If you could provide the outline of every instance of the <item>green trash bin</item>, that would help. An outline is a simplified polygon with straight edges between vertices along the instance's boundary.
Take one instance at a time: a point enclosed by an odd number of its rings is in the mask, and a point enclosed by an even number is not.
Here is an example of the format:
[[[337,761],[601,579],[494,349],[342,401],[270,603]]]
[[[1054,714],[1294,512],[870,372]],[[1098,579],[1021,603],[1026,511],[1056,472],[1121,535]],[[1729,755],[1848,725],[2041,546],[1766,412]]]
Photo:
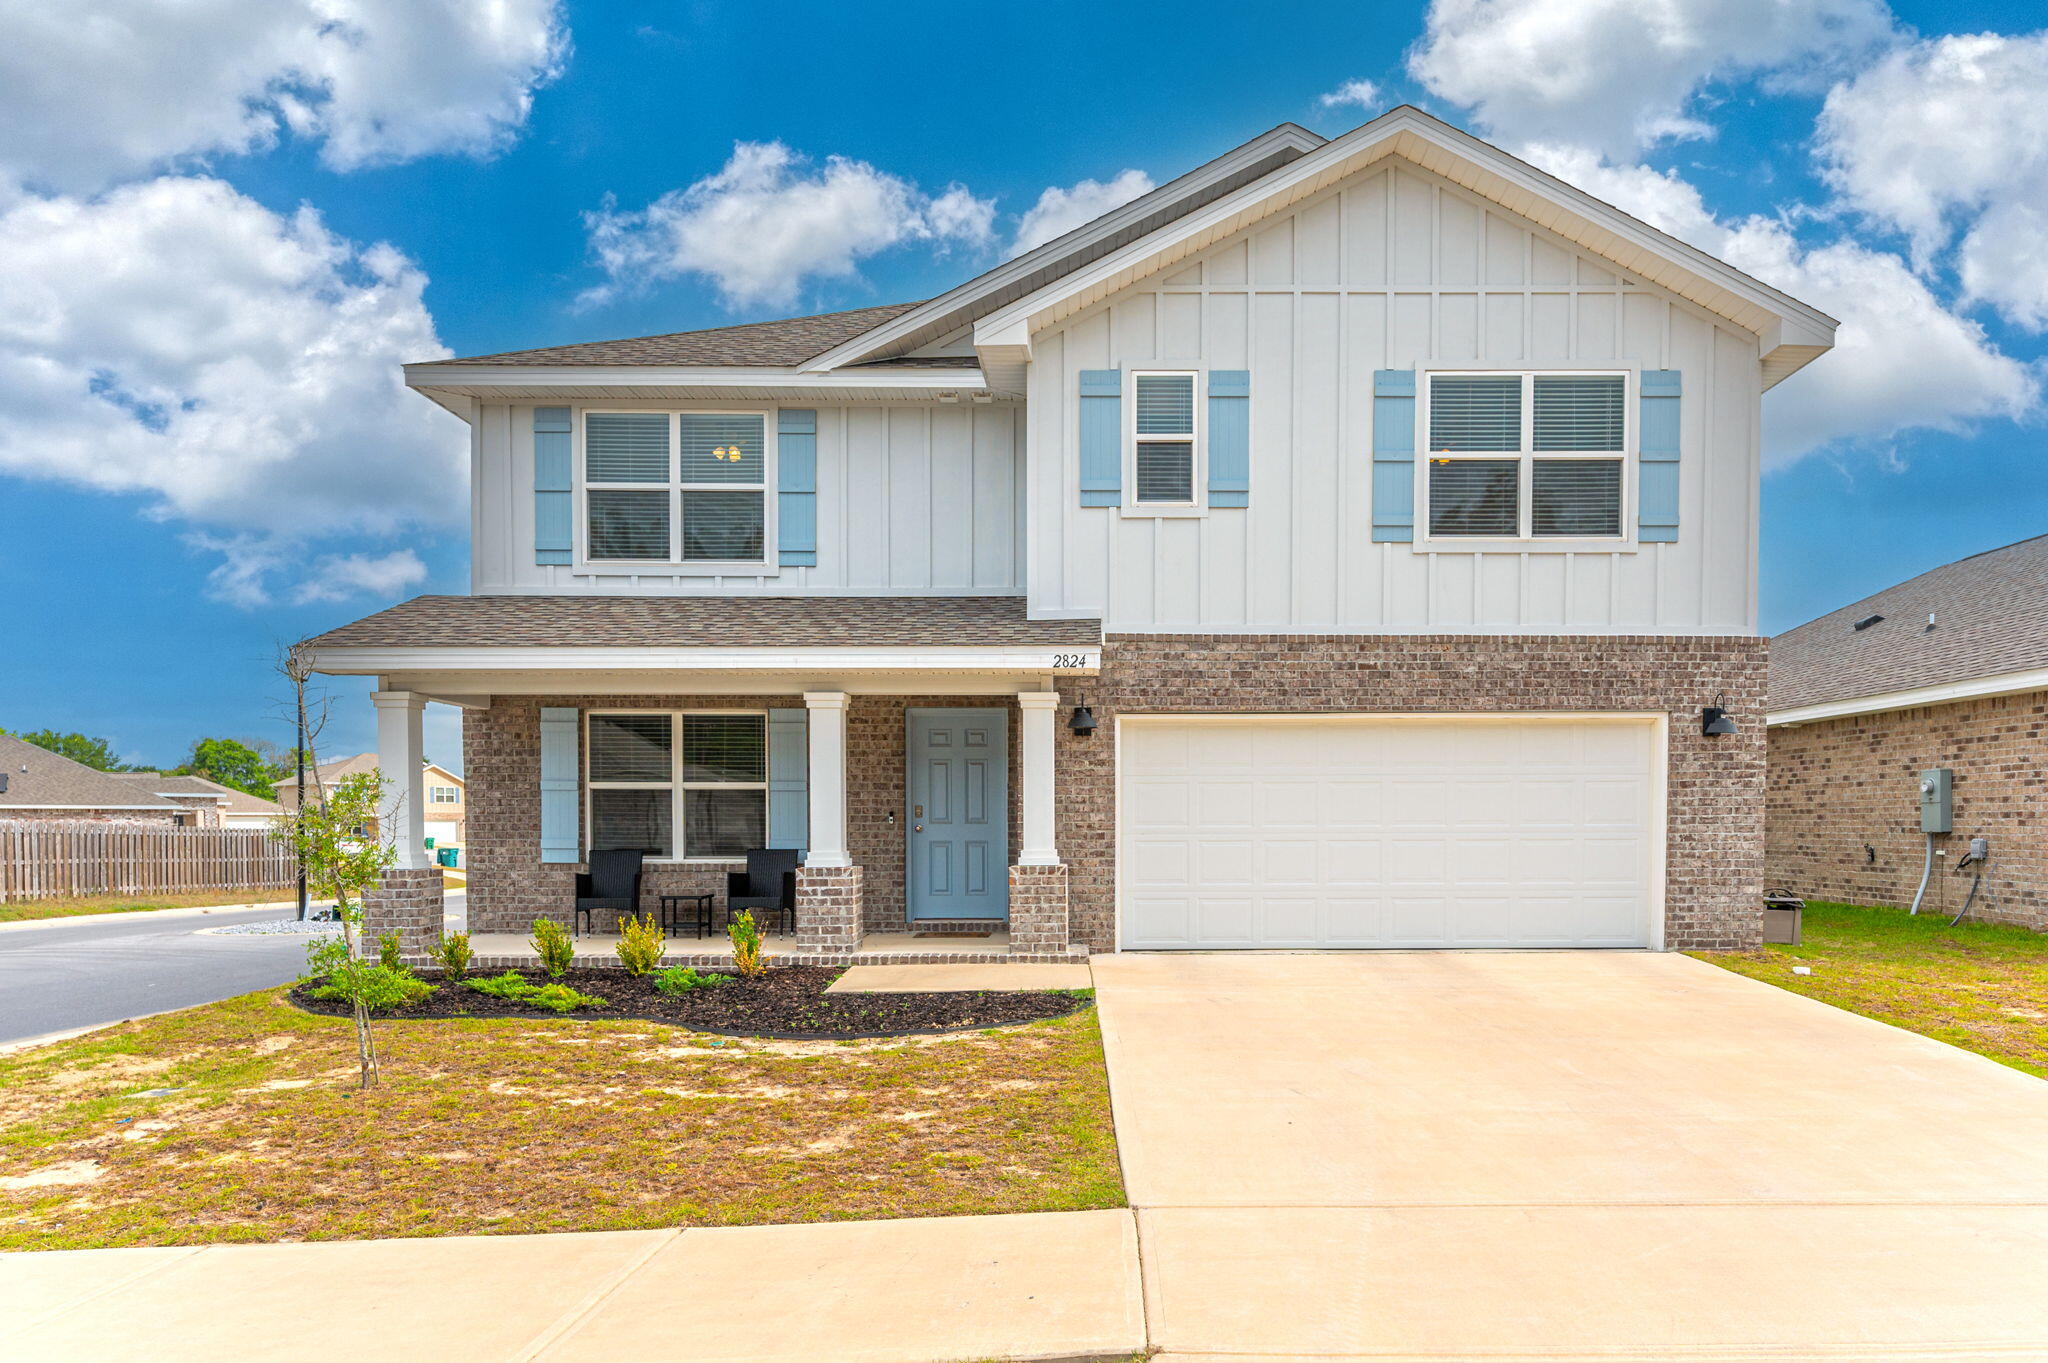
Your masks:
[[[441,847],[437,853],[437,861],[440,866],[454,869],[458,864],[458,849],[454,847]]]

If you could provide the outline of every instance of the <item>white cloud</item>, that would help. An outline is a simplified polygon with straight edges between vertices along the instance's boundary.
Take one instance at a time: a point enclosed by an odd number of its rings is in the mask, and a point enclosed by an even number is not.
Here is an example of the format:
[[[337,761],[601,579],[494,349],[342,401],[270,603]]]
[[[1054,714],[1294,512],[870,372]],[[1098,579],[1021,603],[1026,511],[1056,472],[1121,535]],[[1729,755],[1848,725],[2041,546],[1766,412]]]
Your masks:
[[[385,598],[394,597],[426,581],[427,568],[412,549],[401,549],[382,554],[327,554],[314,561],[308,576],[293,589],[292,598],[297,603],[342,601],[359,594]]]
[[[991,239],[994,206],[955,184],[933,198],[906,180],[859,161],[832,155],[818,168],[780,142],[739,143],[721,171],[657,199],[641,211],[619,212],[610,204],[585,218],[592,250],[611,283],[585,293],[586,301],[601,301],[621,288],[692,274],[711,279],[730,306],[793,304],[806,280],[853,278],[861,260],[910,241],[983,248]]]
[[[1883,0],[1431,0],[1424,36],[1409,55],[1409,70],[1433,95],[1467,108],[1489,134],[1518,142],[1581,144],[1619,159],[1660,140],[1711,136],[1695,107],[1702,90],[1719,80],[1763,76],[1781,84],[1813,80],[1866,54],[1893,34],[1893,19]]]
[[[1376,111],[1382,103],[1382,91],[1376,83],[1365,79],[1354,79],[1344,83],[1334,90],[1325,93],[1320,96],[1318,102],[1322,108],[1353,106],[1368,112]]]
[[[1582,149],[1532,148],[1531,158],[1560,177],[1840,319],[1836,348],[1765,400],[1766,463],[1783,464],[1829,444],[1881,442],[1911,427],[1957,432],[1982,419],[2027,416],[2041,401],[2040,376],[2033,368],[2001,352],[1977,323],[1948,309],[1899,256],[1845,240],[1808,248],[1780,221],[1759,216],[1724,224],[1707,210],[1697,190],[1678,176],[1637,165],[1613,165]]]
[[[1991,303],[2012,320],[2037,330],[2048,327],[2048,127],[2048,32],[2018,38],[1987,34],[1942,37],[1900,49],[1830,92],[1818,125],[1817,144],[1831,185],[1849,205],[1908,234],[1916,261],[1925,269],[1960,230],[1956,265],[1967,296]]]
[[[446,355],[421,299],[426,277],[388,245],[359,246],[330,232],[310,208],[282,217],[215,179],[165,176],[90,198],[25,196],[0,212],[0,472],[141,497],[148,513],[189,527],[194,543],[224,556],[211,584],[216,595],[252,605],[269,597],[271,580],[327,571],[354,590],[386,591],[408,583],[406,563],[357,552],[322,566],[314,560],[336,535],[360,539],[459,523],[465,506],[466,445],[458,424],[403,388],[400,362]]]
[[[1125,169],[1106,183],[1087,178],[1069,187],[1047,187],[1032,208],[1023,215],[1009,252],[1013,258],[1059,237],[1151,191],[1155,185],[1147,173],[1136,169]]]
[[[485,152],[498,147],[526,122],[534,89],[557,74],[568,42],[557,0],[114,0],[93,0],[93,4],[23,3],[0,6],[0,179],[58,191],[84,192],[176,160],[261,150],[286,131],[322,140],[321,157],[340,169],[440,152]]]

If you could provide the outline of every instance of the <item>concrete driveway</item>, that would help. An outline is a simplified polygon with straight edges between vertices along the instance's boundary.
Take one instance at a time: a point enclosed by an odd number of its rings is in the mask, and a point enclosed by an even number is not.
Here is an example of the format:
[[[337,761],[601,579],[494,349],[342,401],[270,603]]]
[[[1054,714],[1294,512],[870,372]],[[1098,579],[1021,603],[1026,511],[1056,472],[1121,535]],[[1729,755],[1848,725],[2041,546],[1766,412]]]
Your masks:
[[[2048,1084],[1969,1054],[1674,955],[1605,953],[1245,954],[1099,956],[1094,963],[1125,1175],[1138,1215],[1151,1342],[1172,1357],[1216,1355],[1340,1358],[2048,1358]]]

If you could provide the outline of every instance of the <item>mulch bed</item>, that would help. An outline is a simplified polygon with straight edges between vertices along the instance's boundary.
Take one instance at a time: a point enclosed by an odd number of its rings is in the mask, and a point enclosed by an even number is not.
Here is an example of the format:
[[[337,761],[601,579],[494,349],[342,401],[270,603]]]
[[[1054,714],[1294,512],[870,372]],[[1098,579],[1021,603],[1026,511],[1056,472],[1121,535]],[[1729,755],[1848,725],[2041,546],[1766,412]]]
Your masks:
[[[844,967],[778,967],[757,978],[731,977],[727,983],[672,996],[655,989],[652,976],[636,978],[614,969],[571,969],[558,982],[605,1000],[605,1005],[559,1015],[517,1001],[501,999],[441,980],[437,972],[421,971],[421,977],[441,986],[420,1004],[376,1014],[378,1020],[487,1018],[647,1020],[722,1035],[792,1039],[845,1039],[917,1035],[1005,1026],[1065,1016],[1089,1005],[1087,998],[1066,992],[824,993]],[[311,997],[308,983],[300,982],[290,992],[292,1002],[308,1012],[343,1017],[351,1015],[347,1004]],[[550,982],[540,971],[520,971],[521,976],[538,984]]]

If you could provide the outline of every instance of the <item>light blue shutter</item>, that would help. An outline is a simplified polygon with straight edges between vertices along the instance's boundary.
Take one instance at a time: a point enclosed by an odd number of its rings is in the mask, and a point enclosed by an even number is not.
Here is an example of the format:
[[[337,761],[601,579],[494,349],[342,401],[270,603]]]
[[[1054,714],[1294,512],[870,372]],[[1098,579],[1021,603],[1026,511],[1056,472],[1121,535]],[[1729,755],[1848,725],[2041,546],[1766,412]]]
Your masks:
[[[535,562],[540,565],[570,565],[573,550],[572,495],[571,409],[564,407],[536,407],[533,419],[534,458]]]
[[[1640,375],[1639,426],[1640,455],[1638,540],[1647,543],[1677,542],[1679,521],[1681,424],[1680,419],[1681,373],[1675,370],[1646,370]]]
[[[1414,537],[1415,371],[1377,370],[1374,377],[1372,495],[1372,541],[1377,542],[1412,542]]]
[[[784,566],[815,566],[817,562],[816,523],[816,411],[807,409],[783,409],[778,412],[778,533],[779,563]]]
[[[1211,370],[1208,377],[1208,502],[1213,508],[1242,508],[1248,506],[1249,480],[1249,370]]]
[[[805,850],[808,843],[808,771],[807,712],[803,709],[770,709],[768,724],[768,822],[767,843],[768,847]]]
[[[540,712],[540,828],[541,860],[545,863],[574,863],[582,861],[579,834],[579,769],[578,742],[579,712],[573,708],[543,707]]]
[[[1114,507],[1120,505],[1122,461],[1121,378],[1120,370],[1083,370],[1079,376],[1079,449],[1080,505],[1087,507]]]

